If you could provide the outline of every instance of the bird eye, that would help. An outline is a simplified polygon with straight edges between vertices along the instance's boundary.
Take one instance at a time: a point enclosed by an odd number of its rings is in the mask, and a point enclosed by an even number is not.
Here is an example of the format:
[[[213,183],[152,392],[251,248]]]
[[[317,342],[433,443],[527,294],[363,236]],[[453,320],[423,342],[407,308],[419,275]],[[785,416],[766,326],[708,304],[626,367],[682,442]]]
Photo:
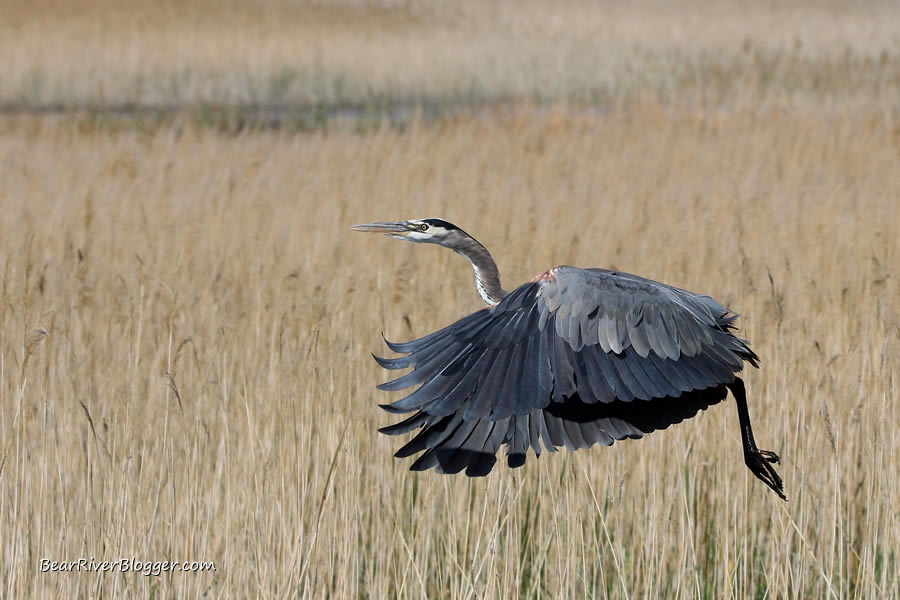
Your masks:
[[[424,232],[427,231],[428,227],[428,225],[423,223],[419,226],[420,230]]]

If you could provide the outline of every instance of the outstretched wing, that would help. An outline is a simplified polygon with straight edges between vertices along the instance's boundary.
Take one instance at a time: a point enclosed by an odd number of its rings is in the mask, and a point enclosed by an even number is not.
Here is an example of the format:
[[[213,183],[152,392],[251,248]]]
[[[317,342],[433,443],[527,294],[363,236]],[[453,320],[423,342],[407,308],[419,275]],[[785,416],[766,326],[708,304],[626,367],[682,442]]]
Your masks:
[[[410,468],[452,473],[465,469],[469,476],[485,475],[493,468],[500,445],[507,444],[509,466],[522,466],[529,446],[539,456],[543,448],[554,452],[558,446],[577,449],[643,435],[681,421],[722,400],[745,360],[755,365],[758,357],[731,330],[736,317],[714,299],[635,276],[601,269],[580,269],[562,266],[511,292],[498,305],[480,310],[428,336],[405,343],[385,342],[393,351],[407,356],[389,359],[374,357],[384,369],[414,369],[397,379],[378,386],[380,390],[393,391],[419,386],[413,393],[382,408],[393,413],[415,413],[409,418],[379,431],[393,436],[420,428],[418,434],[395,454],[400,458],[423,452]]]

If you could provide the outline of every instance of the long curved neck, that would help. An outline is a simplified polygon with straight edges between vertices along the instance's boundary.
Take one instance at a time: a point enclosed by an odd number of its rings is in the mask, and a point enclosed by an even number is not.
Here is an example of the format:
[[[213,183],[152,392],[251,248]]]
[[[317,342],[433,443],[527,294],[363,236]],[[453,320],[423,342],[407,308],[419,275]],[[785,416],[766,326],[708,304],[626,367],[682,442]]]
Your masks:
[[[509,293],[501,288],[499,272],[496,264],[487,249],[475,239],[467,234],[451,248],[466,258],[472,266],[475,274],[476,288],[483,300],[488,304],[496,304]]]

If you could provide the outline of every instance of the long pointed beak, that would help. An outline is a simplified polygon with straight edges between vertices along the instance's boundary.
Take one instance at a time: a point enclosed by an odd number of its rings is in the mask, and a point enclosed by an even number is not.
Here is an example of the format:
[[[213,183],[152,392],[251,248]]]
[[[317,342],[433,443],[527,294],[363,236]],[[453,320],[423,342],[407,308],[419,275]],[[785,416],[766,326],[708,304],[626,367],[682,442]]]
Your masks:
[[[407,222],[379,222],[377,223],[363,224],[350,226],[349,229],[362,232],[381,233],[392,235],[407,234],[412,230]]]

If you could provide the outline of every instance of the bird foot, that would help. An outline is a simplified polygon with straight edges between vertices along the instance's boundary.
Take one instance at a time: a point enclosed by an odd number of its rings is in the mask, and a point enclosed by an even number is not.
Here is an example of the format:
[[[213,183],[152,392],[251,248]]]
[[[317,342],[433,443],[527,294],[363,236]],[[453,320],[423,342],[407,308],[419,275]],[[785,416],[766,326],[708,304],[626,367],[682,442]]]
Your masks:
[[[762,450],[757,450],[758,454],[764,458],[767,462],[774,464],[780,464],[780,457],[775,453],[770,451]]]
[[[783,483],[780,477],[770,463],[777,464],[780,462],[779,456],[773,452],[762,450],[754,449],[749,451],[745,455],[745,464],[754,474],[758,478],[768,486],[783,500],[787,500],[783,490]]]

